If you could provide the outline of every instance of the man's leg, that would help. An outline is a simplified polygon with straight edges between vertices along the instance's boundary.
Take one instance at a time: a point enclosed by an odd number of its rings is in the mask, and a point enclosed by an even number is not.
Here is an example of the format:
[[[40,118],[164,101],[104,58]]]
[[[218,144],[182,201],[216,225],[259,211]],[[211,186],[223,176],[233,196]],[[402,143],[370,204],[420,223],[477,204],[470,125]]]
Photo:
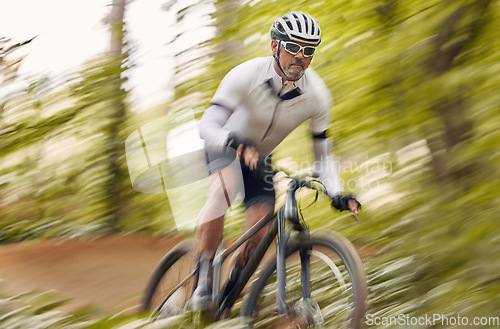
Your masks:
[[[198,218],[198,227],[196,233],[196,237],[197,243],[195,252],[198,259],[198,271],[196,287],[192,300],[194,309],[199,310],[209,310],[211,305],[212,260],[222,238],[223,230],[224,216],[234,198],[239,190],[240,179],[237,172],[238,168],[230,167],[217,170],[210,175],[210,182],[209,197]]]
[[[225,298],[229,298],[234,292],[234,287],[240,274],[242,269],[248,261],[254,252],[257,246],[265,235],[269,228],[271,222],[270,222],[251,237],[239,248],[235,252],[231,258],[230,265],[231,270],[229,274],[228,279],[223,289],[222,294]],[[273,206],[263,203],[262,204],[256,203],[248,208],[246,212],[247,224],[247,229],[250,228],[261,220],[265,219],[266,215],[273,212]]]
[[[257,246],[263,238],[268,230],[272,222],[270,222],[260,230],[246,241],[235,253],[230,262],[235,265],[238,269],[242,269],[248,261],[255,250]],[[254,225],[261,220],[263,220],[268,214],[272,213],[274,209],[271,205],[263,203],[258,203],[249,207],[246,211],[246,217],[247,229],[251,228]]]
[[[216,218],[199,224],[197,228],[196,235],[196,254],[199,258],[203,254],[210,256],[210,258],[213,258],[217,249],[218,245],[222,238],[223,231],[224,215]]]
[[[261,176],[257,176],[251,171],[244,167],[242,171],[245,191],[245,201],[247,230],[253,226],[261,220],[263,220],[269,215],[273,215],[275,204],[275,194],[272,171],[263,171],[267,175]],[[232,258],[230,263],[234,264],[233,269],[237,270],[243,268],[255,251],[257,246],[261,241],[270,227],[270,222],[251,237],[237,250]],[[265,158],[267,163],[270,158]]]
[[[196,254],[200,257],[202,253],[211,255],[213,257],[222,238],[224,218],[225,213],[226,213],[239,190],[241,189],[240,184],[240,179],[238,175],[238,168],[230,167],[226,167],[216,171],[210,175],[209,197],[204,207],[199,214],[198,223],[196,234],[197,243],[196,250]]]

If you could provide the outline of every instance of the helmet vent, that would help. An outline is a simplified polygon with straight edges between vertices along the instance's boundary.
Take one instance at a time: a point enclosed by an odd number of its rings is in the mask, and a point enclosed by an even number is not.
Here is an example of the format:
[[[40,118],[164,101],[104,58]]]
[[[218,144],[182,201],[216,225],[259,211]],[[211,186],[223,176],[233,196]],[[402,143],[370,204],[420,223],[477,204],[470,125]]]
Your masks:
[[[292,12],[281,17],[276,20],[271,29],[271,37],[276,40],[302,42],[308,44],[317,46],[321,41],[321,30],[316,20],[307,14],[300,12]]]

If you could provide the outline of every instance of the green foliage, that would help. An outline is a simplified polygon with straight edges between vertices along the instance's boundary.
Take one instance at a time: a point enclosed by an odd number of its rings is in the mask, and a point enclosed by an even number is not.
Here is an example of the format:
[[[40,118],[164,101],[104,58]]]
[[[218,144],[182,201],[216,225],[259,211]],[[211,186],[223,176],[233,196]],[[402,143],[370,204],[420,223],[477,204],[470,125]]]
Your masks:
[[[107,328],[124,328],[134,329],[145,328],[147,325],[147,318],[131,315],[116,315],[98,319],[98,313],[90,307],[86,307],[69,312],[64,312],[60,310],[61,306],[66,305],[68,301],[63,299],[53,292],[44,292],[32,291],[26,293],[10,297],[0,294],[0,328],[11,329],[18,328],[63,329],[77,329],[84,328],[88,329]]]
[[[34,38],[13,44],[8,44],[12,41],[10,39],[0,35],[0,85],[5,85],[16,78],[18,69],[23,57],[11,58],[11,54],[22,47],[30,43]]]
[[[324,38],[312,63],[330,88],[336,102],[331,112],[330,130],[341,175],[345,182],[355,182],[350,189],[359,195],[364,207],[360,223],[353,222],[350,216],[343,215],[326,224],[324,218],[333,217],[324,199],[316,206],[303,212],[313,228],[329,227],[342,232],[377,256],[367,258],[366,262],[374,288],[372,293],[373,309],[369,312],[384,315],[439,313],[469,315],[493,315],[499,307],[497,302],[499,268],[495,264],[500,250],[495,244],[499,229],[495,212],[498,207],[498,131],[498,76],[499,50],[498,35],[499,1],[377,1],[275,2],[253,1],[244,4],[230,1],[217,1],[214,16],[218,33],[211,41],[214,52],[211,67],[200,80],[210,81],[209,88],[214,89],[227,71],[245,59],[269,54],[268,28],[276,16],[291,10],[304,10],[315,16],[322,25]],[[303,169],[303,163],[311,163],[312,155],[308,152],[307,127],[301,127],[275,150],[275,158],[295,161],[297,169]],[[201,97],[200,104],[209,100]]]

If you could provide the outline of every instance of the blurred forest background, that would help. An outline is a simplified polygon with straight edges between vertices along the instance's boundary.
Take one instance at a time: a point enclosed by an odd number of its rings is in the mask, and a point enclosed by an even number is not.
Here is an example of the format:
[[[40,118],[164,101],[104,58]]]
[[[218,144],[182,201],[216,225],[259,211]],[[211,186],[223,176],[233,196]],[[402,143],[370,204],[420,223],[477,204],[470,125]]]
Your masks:
[[[329,130],[345,189],[358,194],[363,207],[358,223],[349,215],[333,213],[325,199],[303,212],[311,227],[337,230],[359,246],[372,251],[365,259],[371,287],[370,313],[381,316],[438,314],[468,316],[500,316],[500,222],[498,218],[500,195],[500,0],[392,0],[280,1],[238,0],[166,1],[163,10],[175,11],[180,31],[189,31],[193,13],[204,7],[213,8],[205,15],[215,34],[209,40],[183,49],[175,46],[188,35],[182,32],[167,47],[175,56],[174,97],[142,113],[134,111],[126,81],[132,62],[133,45],[127,37],[127,0],[114,0],[105,22],[109,25],[110,51],[91,58],[60,82],[42,76],[21,76],[16,72],[24,60],[15,53],[31,40],[11,40],[8,35],[0,35],[0,81],[2,88],[0,103],[0,243],[65,236],[72,237],[120,233],[146,232],[156,235],[178,234],[166,195],[134,192],[129,178],[125,154],[125,139],[139,127],[161,117],[184,118],[187,109],[200,118],[223,75],[236,65],[253,57],[270,55],[269,28],[276,17],[294,9],[308,12],[319,21],[323,32],[323,40],[311,65],[324,79],[334,98]],[[276,151],[276,159],[286,159],[290,166],[312,160],[306,126],[299,127]],[[234,235],[237,230],[228,230],[225,235]]]

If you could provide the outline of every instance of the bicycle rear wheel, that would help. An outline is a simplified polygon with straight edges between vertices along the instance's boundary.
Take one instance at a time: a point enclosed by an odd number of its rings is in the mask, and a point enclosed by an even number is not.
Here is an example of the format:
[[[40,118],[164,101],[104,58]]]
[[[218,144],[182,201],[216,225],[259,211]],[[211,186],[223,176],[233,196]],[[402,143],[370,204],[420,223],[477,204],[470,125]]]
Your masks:
[[[195,271],[196,267],[194,255],[194,240],[186,240],[179,243],[164,256],[157,266],[149,280],[141,308],[143,312],[152,312],[151,320],[155,320],[161,318],[165,318],[183,313],[187,309],[188,303],[194,288],[195,282]]]
[[[292,244],[287,248],[286,261],[286,294],[287,316],[279,318],[277,313],[276,300],[277,287],[276,280],[276,258],[270,260],[249,292],[240,314],[249,319],[251,325],[256,328],[263,328],[282,327],[284,322],[288,324],[287,328],[293,327],[320,326],[342,328],[360,328],[364,316],[367,293],[367,286],[366,275],[360,258],[354,247],[348,240],[337,234],[331,236],[312,238]],[[309,298],[302,298],[302,269],[300,257],[301,250],[310,256],[310,266],[309,277],[311,294]]]

